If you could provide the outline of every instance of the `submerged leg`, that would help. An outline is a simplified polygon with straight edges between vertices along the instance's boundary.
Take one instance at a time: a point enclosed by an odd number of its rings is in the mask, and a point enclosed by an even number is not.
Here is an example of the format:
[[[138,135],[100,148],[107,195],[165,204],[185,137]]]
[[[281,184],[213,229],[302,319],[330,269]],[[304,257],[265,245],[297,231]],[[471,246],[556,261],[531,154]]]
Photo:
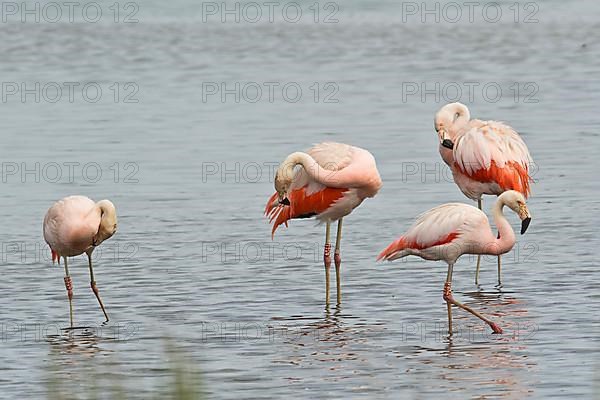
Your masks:
[[[337,298],[337,304],[341,304],[341,281],[340,272],[341,262],[340,249],[341,241],[342,221],[341,217],[338,222],[337,231],[336,244],[335,248],[334,259],[336,271]]]
[[[496,286],[500,287],[502,285],[501,280],[501,255],[498,255],[498,285]],[[498,232],[498,234],[498,239],[500,236]]]
[[[479,275],[481,259],[481,255],[477,255],[476,273],[475,276],[475,284],[478,285],[479,279]],[[482,209],[482,201],[481,196],[478,200],[478,207],[481,211]]]
[[[70,327],[73,328],[73,307],[72,303],[73,295],[73,291],[72,280],[69,274],[67,259],[67,257],[63,257],[64,259],[65,274],[64,281],[68,296],[69,301],[70,321]]]
[[[326,292],[326,305],[329,305],[329,301],[330,295],[329,296],[330,278],[331,255],[330,232],[330,224],[329,220],[326,224],[326,234],[324,250],[324,262],[325,270]]]
[[[443,297],[447,304],[448,308],[449,330],[449,334],[452,335],[452,329],[451,304],[455,305],[460,308],[474,315],[482,320],[488,324],[492,329],[494,333],[502,333],[502,329],[498,325],[471,308],[461,303],[454,299],[451,288],[452,279],[452,275],[453,265],[449,263],[448,268],[447,278],[444,287]]]
[[[88,257],[90,274],[90,285],[96,297],[103,312],[107,323],[109,319],[102,301],[99,295],[99,292],[94,279],[93,269],[92,264],[91,253],[87,253]]]

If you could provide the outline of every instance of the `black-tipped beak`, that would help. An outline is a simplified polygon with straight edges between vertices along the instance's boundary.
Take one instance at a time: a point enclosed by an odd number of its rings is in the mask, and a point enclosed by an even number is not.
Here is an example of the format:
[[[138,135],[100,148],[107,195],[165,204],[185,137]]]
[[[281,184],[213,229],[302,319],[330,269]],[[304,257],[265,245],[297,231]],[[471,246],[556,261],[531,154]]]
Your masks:
[[[290,202],[288,198],[287,197],[279,201],[279,204],[287,206],[290,206]]]
[[[453,149],[454,145],[454,143],[449,139],[444,139],[442,142],[442,146],[447,148],[449,149]]]
[[[528,217],[523,220],[522,221],[521,230],[521,234],[524,234],[528,228],[528,225],[529,227],[531,221],[531,217]]]

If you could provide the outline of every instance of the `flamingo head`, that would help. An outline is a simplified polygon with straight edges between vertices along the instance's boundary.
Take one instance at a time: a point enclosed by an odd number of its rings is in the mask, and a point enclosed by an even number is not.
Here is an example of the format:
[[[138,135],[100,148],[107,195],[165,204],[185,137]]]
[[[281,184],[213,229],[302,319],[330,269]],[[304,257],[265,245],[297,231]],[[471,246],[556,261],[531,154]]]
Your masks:
[[[521,192],[510,190],[503,193],[499,196],[499,200],[500,200],[518,215],[522,222],[521,229],[521,234],[525,233],[529,226],[532,218],[527,206],[525,198]]]
[[[454,139],[454,134],[457,128],[469,121],[470,117],[469,111],[467,107],[460,103],[450,103],[441,108],[435,115],[434,124],[434,128],[438,134],[438,138],[441,145],[449,149],[452,149],[454,145],[453,141]]]
[[[289,190],[292,182],[291,173],[282,170],[281,166],[276,173],[274,185],[279,199],[279,204],[289,206],[290,202],[287,196]]]
[[[106,240],[113,236],[117,229],[117,218],[115,206],[108,200],[103,200],[97,203],[97,207],[99,208],[101,218],[99,227],[98,232],[94,235],[93,240],[93,246],[97,246]]]

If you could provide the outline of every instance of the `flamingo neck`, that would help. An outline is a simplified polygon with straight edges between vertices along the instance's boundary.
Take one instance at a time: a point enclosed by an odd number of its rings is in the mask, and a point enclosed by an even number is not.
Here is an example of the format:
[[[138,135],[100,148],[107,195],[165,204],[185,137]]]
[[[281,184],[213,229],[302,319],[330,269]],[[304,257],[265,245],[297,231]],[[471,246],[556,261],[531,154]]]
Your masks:
[[[505,204],[502,199],[498,199],[492,210],[494,221],[500,237],[494,239],[494,244],[491,249],[493,254],[503,254],[511,250],[516,240],[514,232],[510,224],[504,215],[503,208]]]
[[[293,176],[293,171],[296,165],[301,165],[308,175],[314,180],[326,186],[342,188],[346,187],[348,183],[343,181],[340,171],[334,171],[326,169],[320,166],[313,157],[306,153],[300,152],[296,152],[291,154],[287,157],[279,168],[278,175],[280,171],[282,176],[291,179]]]

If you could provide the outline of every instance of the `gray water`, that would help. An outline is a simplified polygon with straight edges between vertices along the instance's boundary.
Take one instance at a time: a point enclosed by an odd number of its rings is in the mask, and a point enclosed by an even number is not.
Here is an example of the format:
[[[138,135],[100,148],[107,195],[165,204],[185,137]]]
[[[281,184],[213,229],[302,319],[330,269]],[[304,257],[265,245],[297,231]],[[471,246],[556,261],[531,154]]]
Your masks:
[[[203,14],[199,3],[181,0],[167,6],[157,1],[138,3],[137,23],[114,22],[110,4],[101,4],[104,14],[98,24],[84,20],[37,23],[9,15],[0,26],[0,74],[2,81],[0,156],[2,163],[1,217],[0,398],[53,396],[58,381],[75,397],[86,398],[90,374],[99,370],[105,391],[117,380],[131,397],[144,398],[167,385],[170,372],[164,349],[171,344],[189,361],[210,398],[499,398],[599,398],[600,387],[598,234],[598,183],[600,79],[599,7],[596,1],[538,2],[534,23],[525,23],[525,2],[515,24],[510,2],[500,2],[504,17],[495,24],[484,19],[479,8],[474,21],[420,20],[420,14],[402,13],[402,3],[356,1],[340,4],[333,23],[323,23],[325,2],[315,24],[309,2],[299,2],[305,16],[296,24],[277,16],[274,22],[220,21],[221,17]],[[462,256],[455,269],[455,296],[495,319],[506,332],[490,336],[488,328],[462,311],[453,312],[458,333],[449,339],[445,333],[446,309],[441,297],[446,265],[414,258],[378,265],[374,257],[425,209],[450,201],[468,202],[440,163],[432,116],[445,102],[458,100],[468,105],[474,118],[506,120],[524,137],[535,161],[533,194],[529,202],[534,222],[504,260],[504,286],[496,289],[495,258],[484,257],[480,287],[474,286],[474,257]],[[324,140],[350,142],[373,152],[385,185],[376,198],[367,200],[345,220],[342,247],[343,305],[325,308],[322,257],[324,228],[307,219],[280,228],[273,242],[262,209],[273,188],[273,167],[287,155]],[[76,326],[87,327],[68,333],[68,306],[61,267],[52,265],[41,231],[43,216],[52,202],[72,193],[113,200],[119,215],[119,232],[95,254],[96,280],[112,321],[106,324],[90,288],[85,257],[72,259]],[[247,89],[236,103],[235,95],[206,94],[222,84],[235,91],[236,82]],[[70,102],[64,82],[78,83]],[[272,99],[268,98],[267,82],[277,85]],[[79,89],[91,84],[86,100]],[[488,210],[494,200],[488,196],[483,205]],[[256,84],[264,90],[256,103]],[[93,89],[103,90],[96,103]],[[281,87],[292,87],[284,99]],[[23,96],[22,85],[34,92]],[[456,99],[456,86],[465,92]],[[474,86],[473,99],[465,90]]]

